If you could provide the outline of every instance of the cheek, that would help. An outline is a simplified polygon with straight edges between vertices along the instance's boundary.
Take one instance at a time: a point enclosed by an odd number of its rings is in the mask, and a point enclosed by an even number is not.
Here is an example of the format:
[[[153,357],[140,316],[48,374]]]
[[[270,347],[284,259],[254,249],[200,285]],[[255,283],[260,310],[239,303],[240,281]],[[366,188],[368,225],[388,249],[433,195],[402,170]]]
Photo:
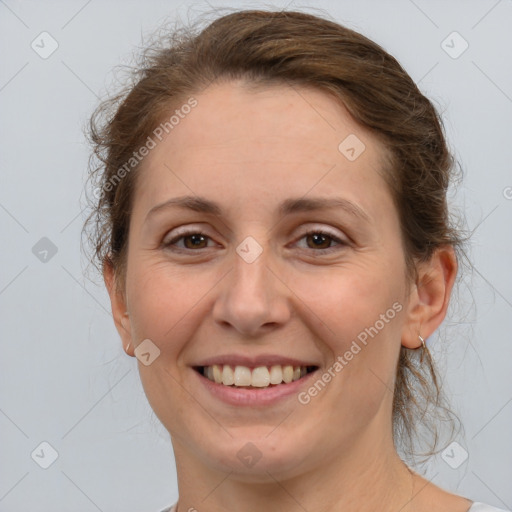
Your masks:
[[[373,408],[372,403],[376,406],[389,389],[393,389],[396,363],[400,346],[404,307],[404,282],[400,278],[400,267],[396,264],[372,264],[365,265],[361,264],[329,271],[325,276],[295,277],[294,290],[307,303],[304,311],[309,311],[310,324],[309,328],[315,332],[328,349],[329,359],[339,362],[334,372],[332,398],[339,403],[344,402],[355,408]]]
[[[172,425],[178,431],[185,430],[187,411],[193,410],[198,406],[183,386],[183,376],[180,366],[180,356],[199,325],[199,317],[207,314],[207,291],[211,289],[217,280],[207,272],[200,273],[190,271],[190,267],[178,271],[166,262],[149,262],[133,258],[131,268],[127,269],[127,291],[131,316],[131,328],[135,346],[145,339],[150,339],[160,350],[159,356],[148,366],[139,363],[139,374],[147,397],[154,411],[166,426]]]
[[[158,346],[174,353],[180,348],[179,340],[185,340],[180,332],[190,323],[190,316],[197,314],[206,293],[215,284],[215,275],[192,272],[188,269],[178,271],[165,262],[154,264],[135,261],[127,280],[127,290],[129,303],[132,314],[132,331],[137,341],[148,338],[155,342]],[[169,344],[169,339],[178,342]]]
[[[361,264],[348,265],[342,268],[332,268],[325,272],[306,275],[299,272],[289,278],[294,292],[310,310],[309,317],[317,317],[332,340],[330,345],[339,350],[346,350],[348,342],[353,341],[361,332],[363,339],[365,330],[377,324],[377,330],[384,332],[391,332],[393,323],[395,328],[399,324],[397,312],[403,309],[403,284],[392,267],[379,264]]]

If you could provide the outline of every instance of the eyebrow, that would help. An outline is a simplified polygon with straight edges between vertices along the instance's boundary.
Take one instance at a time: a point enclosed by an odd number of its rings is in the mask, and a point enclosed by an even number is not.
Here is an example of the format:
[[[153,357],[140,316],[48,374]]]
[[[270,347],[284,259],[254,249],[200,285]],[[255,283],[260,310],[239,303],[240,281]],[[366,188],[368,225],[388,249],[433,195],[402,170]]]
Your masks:
[[[339,197],[334,197],[324,198],[320,197],[306,198],[291,198],[284,201],[279,206],[278,211],[281,216],[289,215],[295,213],[338,208],[342,209],[351,215],[366,222],[371,222],[368,214],[358,205],[347,199]],[[200,196],[183,196],[170,199],[151,208],[146,217],[147,220],[158,212],[172,208],[178,208],[190,210],[197,212],[220,216],[223,213],[221,207],[216,203]]]

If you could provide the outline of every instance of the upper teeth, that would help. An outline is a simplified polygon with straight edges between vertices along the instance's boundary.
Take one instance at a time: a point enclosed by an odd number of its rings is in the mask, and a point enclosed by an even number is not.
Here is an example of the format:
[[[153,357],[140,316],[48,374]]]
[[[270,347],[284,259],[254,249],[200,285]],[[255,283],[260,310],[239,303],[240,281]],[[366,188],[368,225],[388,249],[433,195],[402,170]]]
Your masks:
[[[307,374],[307,367],[294,366],[290,365],[274,365],[268,368],[264,366],[257,367],[251,370],[249,367],[241,366],[235,366],[234,369],[228,365],[214,365],[205,367],[202,373],[209,379],[219,384],[242,387],[242,386],[267,387],[272,384],[289,383],[298,379]]]

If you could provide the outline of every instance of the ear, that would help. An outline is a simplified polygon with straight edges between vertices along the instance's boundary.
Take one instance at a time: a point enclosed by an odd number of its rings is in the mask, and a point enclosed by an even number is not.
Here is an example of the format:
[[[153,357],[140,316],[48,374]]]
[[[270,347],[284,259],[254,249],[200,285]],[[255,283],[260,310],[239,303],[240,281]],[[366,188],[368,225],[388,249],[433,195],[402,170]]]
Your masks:
[[[445,317],[458,268],[455,252],[453,246],[442,246],[436,250],[428,262],[422,263],[418,266],[418,276],[416,282],[411,285],[407,314],[402,333],[402,345],[412,349],[421,347],[420,335],[426,340],[439,326]]]
[[[103,277],[110,299],[113,318],[117,330],[121,338],[125,352],[134,358],[134,346],[132,341],[130,321],[126,305],[126,300],[124,291],[120,289],[116,280],[115,270],[109,258],[105,258],[103,265]]]

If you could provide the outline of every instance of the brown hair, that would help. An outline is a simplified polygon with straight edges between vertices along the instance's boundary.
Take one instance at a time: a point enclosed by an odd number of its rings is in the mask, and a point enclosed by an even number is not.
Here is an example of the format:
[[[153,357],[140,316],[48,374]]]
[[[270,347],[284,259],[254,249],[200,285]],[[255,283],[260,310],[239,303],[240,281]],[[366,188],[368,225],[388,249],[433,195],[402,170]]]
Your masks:
[[[137,165],[120,180],[112,181],[153,131],[172,110],[215,81],[241,79],[255,85],[285,84],[314,87],[338,98],[357,121],[372,131],[388,150],[384,175],[400,217],[407,275],[410,280],[415,276],[417,261],[428,261],[437,248],[449,244],[457,250],[463,241],[460,232],[453,227],[448,214],[446,195],[454,170],[454,160],[447,147],[442,122],[436,110],[397,61],[376,43],[356,32],[329,20],[301,12],[248,10],[230,13],[215,20],[202,30],[191,28],[173,30],[144,52],[142,60],[131,75],[132,81],[120,94],[102,103],[91,118],[90,135],[99,165],[91,170],[91,178],[101,191],[86,225],[98,265],[112,264],[122,287],[132,199],[136,185]],[[393,411],[395,442],[411,455],[417,426],[431,432],[434,438],[431,453],[436,446],[437,434],[435,423],[427,421],[430,409],[447,412],[438,378],[428,351],[426,362],[418,361],[418,352],[402,347],[397,366]]]

